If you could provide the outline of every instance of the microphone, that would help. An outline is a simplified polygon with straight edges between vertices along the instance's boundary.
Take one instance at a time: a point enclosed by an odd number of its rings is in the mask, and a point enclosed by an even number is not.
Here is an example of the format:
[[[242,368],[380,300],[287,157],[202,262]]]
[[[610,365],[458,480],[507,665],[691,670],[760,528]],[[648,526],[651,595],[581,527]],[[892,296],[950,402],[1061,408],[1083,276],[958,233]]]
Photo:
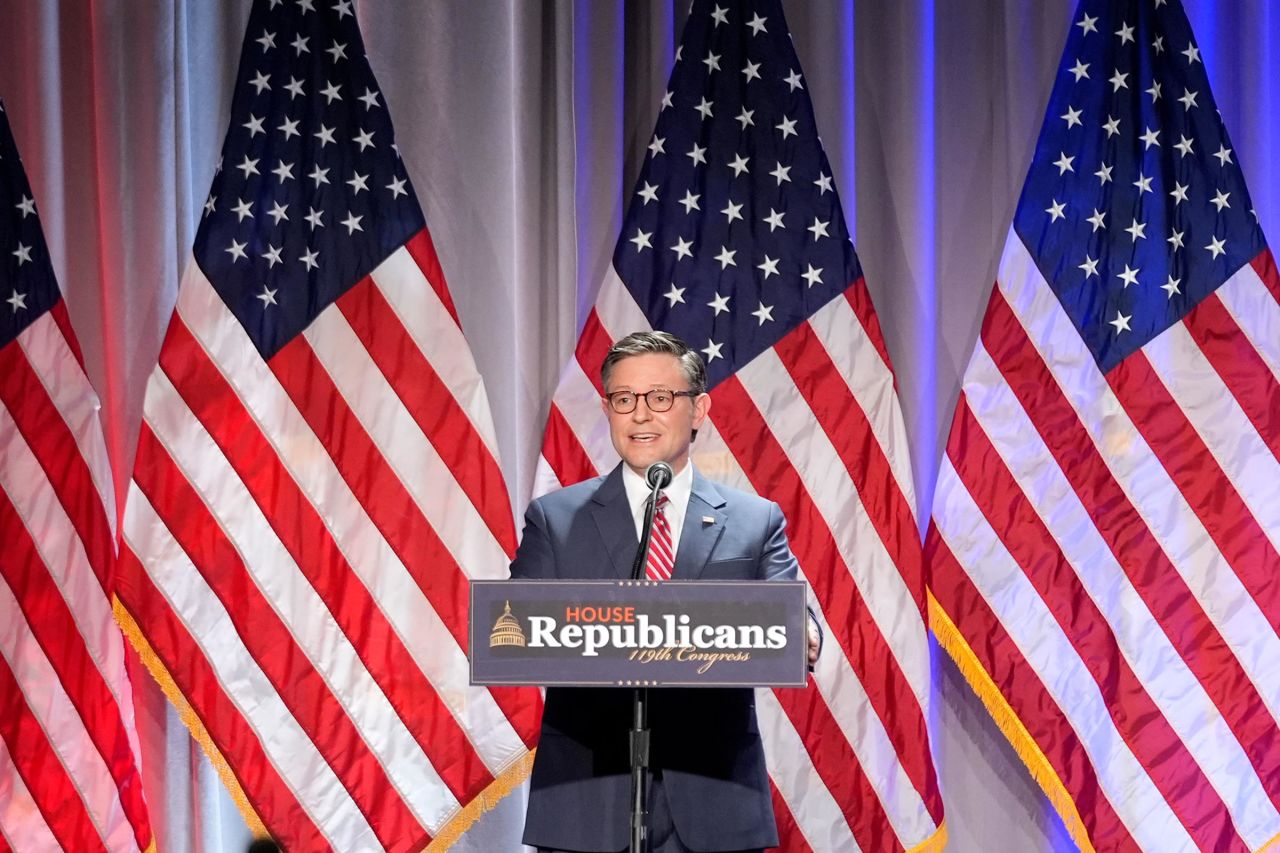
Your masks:
[[[645,478],[647,484],[651,490],[659,490],[663,489],[669,485],[673,478],[673,471],[671,467],[667,462],[661,461],[651,464],[646,470]]]

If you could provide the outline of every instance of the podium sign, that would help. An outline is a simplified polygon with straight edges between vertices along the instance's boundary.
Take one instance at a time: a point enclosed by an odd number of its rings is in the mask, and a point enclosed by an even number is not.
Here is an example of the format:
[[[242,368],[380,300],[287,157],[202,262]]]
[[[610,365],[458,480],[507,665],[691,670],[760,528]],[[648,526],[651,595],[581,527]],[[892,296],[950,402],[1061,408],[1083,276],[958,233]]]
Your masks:
[[[807,675],[805,584],[799,581],[602,581],[512,580],[471,582],[469,636],[472,685],[745,687],[750,686],[805,686]]]

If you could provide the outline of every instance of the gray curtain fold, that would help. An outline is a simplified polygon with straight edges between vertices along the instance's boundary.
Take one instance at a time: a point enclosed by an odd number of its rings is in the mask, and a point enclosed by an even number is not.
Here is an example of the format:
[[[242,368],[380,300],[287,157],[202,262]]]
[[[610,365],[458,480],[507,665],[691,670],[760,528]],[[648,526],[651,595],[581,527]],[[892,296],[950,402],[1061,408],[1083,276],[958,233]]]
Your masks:
[[[491,400],[501,458],[517,513],[527,503],[551,394],[610,262],[623,211],[650,137],[686,11],[685,3],[491,0],[364,0],[358,11],[368,52]],[[1074,3],[1000,0],[796,2],[786,8],[829,158],[898,376],[909,433],[923,528],[961,376],[975,339],[1072,16]],[[7,49],[0,53],[0,91],[24,157],[70,312],[99,394],[120,495],[128,482],[146,377],[155,361],[223,139],[249,2],[47,0],[4,4]],[[935,746],[953,851],[1074,849],[1048,805],[953,666],[937,655]],[[1188,10],[1264,229],[1280,219],[1280,116],[1280,15],[1267,0],[1234,3],[1187,0]],[[237,850],[249,837],[235,808],[153,683],[135,666],[145,779],[161,850]],[[517,794],[481,820],[458,847],[470,851],[517,850],[523,800]]]

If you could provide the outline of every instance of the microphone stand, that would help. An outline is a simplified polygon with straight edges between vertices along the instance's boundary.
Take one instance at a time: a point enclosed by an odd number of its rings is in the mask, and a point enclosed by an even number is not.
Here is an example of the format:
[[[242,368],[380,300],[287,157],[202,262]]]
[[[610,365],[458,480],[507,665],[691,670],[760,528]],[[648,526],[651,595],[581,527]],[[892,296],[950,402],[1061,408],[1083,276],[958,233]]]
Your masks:
[[[631,807],[630,812],[631,827],[629,853],[643,853],[647,848],[647,822],[648,776],[650,737],[647,718],[648,706],[648,688],[640,687],[633,690],[632,715],[632,727],[630,732],[631,784]],[[652,490],[647,502],[640,543],[632,568],[631,580],[641,580],[644,576],[644,569],[652,532],[652,525],[656,510],[657,499],[662,487],[660,483],[651,485]]]

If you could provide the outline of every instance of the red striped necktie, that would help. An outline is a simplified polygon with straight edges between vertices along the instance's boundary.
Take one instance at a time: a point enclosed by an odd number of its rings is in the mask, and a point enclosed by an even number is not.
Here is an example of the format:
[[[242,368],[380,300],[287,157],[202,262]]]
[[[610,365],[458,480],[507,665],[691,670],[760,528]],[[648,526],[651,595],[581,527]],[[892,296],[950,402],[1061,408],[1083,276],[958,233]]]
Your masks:
[[[646,565],[646,577],[651,580],[666,580],[671,577],[674,565],[674,558],[671,531],[665,512],[665,508],[669,501],[665,494],[660,494],[658,499],[654,516]]]

